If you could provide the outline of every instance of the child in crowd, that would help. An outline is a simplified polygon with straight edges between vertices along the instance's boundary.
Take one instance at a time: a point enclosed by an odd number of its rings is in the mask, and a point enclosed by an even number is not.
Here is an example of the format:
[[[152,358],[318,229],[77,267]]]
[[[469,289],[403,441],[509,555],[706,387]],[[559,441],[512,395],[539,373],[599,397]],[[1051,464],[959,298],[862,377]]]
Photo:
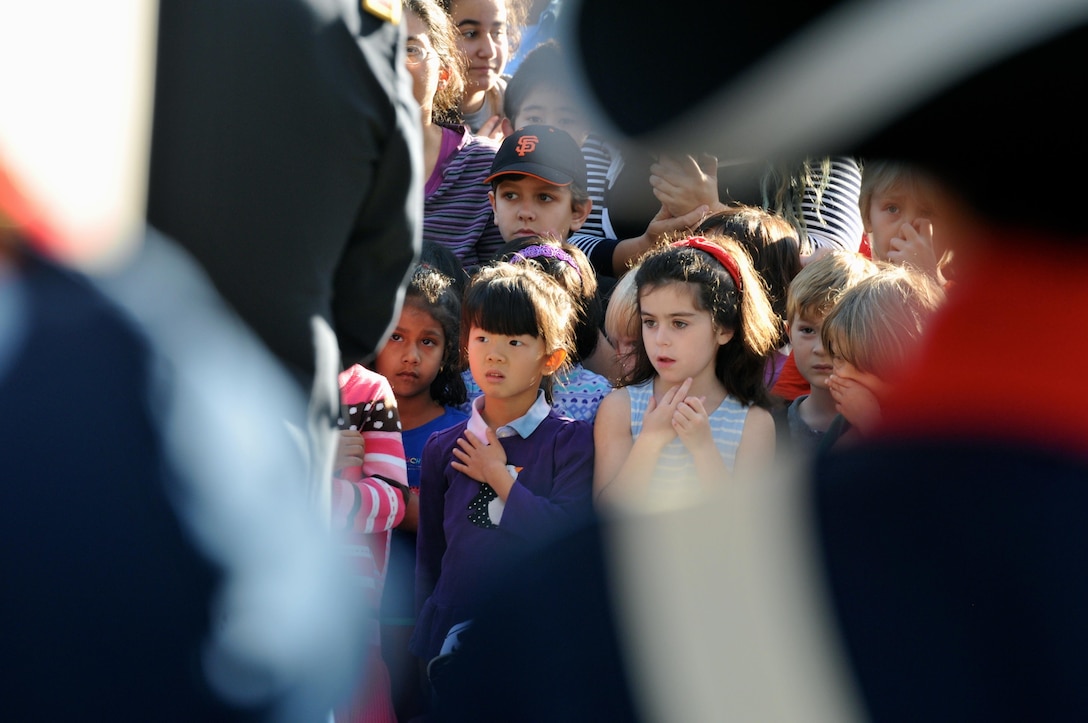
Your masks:
[[[332,481],[331,527],[335,531],[342,531],[360,583],[360,602],[371,614],[373,623],[365,673],[348,711],[337,717],[347,721],[387,721],[393,723],[396,719],[391,699],[389,676],[382,657],[379,627],[379,610],[389,557],[390,531],[404,521],[409,502],[406,468],[396,401],[388,381],[382,375],[354,364],[339,374],[342,409],[335,475]]]
[[[711,239],[692,237],[645,255],[635,273],[643,338],[628,385],[611,393],[601,404],[595,428],[597,457],[593,484],[599,503],[640,501],[649,494],[702,492],[724,483],[737,471],[758,469],[773,458],[775,434],[764,383],[766,361],[779,336],[778,323],[746,252],[728,236]]]
[[[505,96],[506,117],[503,122],[505,135],[511,135],[514,131],[529,125],[549,125],[566,131],[580,147],[590,135],[591,127],[589,116],[576,91],[576,82],[567,57],[558,41],[552,39],[538,46],[528,54],[523,65],[509,80]]]
[[[593,203],[589,215],[579,232],[604,237],[604,194],[610,169],[620,162],[617,149],[599,136],[591,134],[591,125],[588,114],[576,90],[577,86],[566,55],[557,40],[549,40],[529,52],[519,70],[509,79],[504,100],[506,115],[503,124],[505,135],[511,135],[517,130],[530,125],[549,125],[565,131],[572,137],[581,149],[587,170],[587,191]]]
[[[421,606],[410,650],[425,662],[437,657],[451,628],[473,617],[479,604],[507,566],[516,562],[525,551],[572,529],[592,513],[593,437],[589,423],[560,417],[550,406],[547,380],[562,367],[573,347],[574,308],[566,291],[533,265],[500,263],[482,269],[472,278],[462,303],[461,346],[483,395],[475,400],[470,420],[433,435],[423,449],[417,558],[417,600]]]
[[[511,263],[529,263],[535,265],[558,282],[569,293],[577,311],[574,333],[575,348],[567,366],[553,377],[553,406],[559,414],[590,422],[594,420],[600,402],[612,389],[611,383],[605,377],[586,368],[582,361],[592,357],[602,341],[603,310],[597,292],[596,278],[587,258],[579,249],[549,237],[529,237],[508,243],[502,250],[498,258]],[[478,389],[473,381],[471,387]]]
[[[490,174],[484,181],[492,185],[489,194],[496,224],[505,243],[524,237],[551,237],[566,241],[572,230],[581,228],[593,205],[586,192],[586,172],[584,160],[576,142],[566,132],[550,126],[534,125],[521,129],[506,137],[495,155]]]
[[[938,282],[942,287],[946,287],[951,276],[952,253],[941,231],[942,221],[947,223],[951,205],[946,197],[947,191],[936,180],[910,165],[895,161],[871,160],[864,163],[859,205],[874,260],[900,264],[909,263]]]
[[[424,712],[426,700],[416,659],[408,652],[408,644],[415,622],[414,584],[421,462],[424,444],[431,434],[464,421],[468,416],[456,408],[466,400],[464,383],[459,372],[459,350],[460,296],[453,281],[433,266],[422,264],[415,268],[407,288],[401,315],[391,335],[375,360],[375,370],[389,380],[397,400],[407,467],[407,483],[411,493],[405,521],[392,532],[390,556],[381,610],[382,624],[381,635],[384,658],[389,671],[394,705],[399,720],[407,720]]]
[[[757,274],[763,280],[773,310],[782,321],[782,332],[767,367],[767,385],[770,389],[776,382],[789,355],[789,340],[786,330],[786,300],[788,286],[801,269],[800,243],[795,228],[782,217],[758,207],[740,204],[731,206],[709,217],[698,226],[696,232],[701,234],[718,233],[737,239],[749,254]]]
[[[903,266],[886,265],[845,292],[825,318],[821,332],[822,347],[831,355],[833,371],[827,382],[838,413],[816,451],[821,454],[870,435],[881,419],[880,404],[919,349],[929,320],[944,300],[944,292],[930,276],[908,264]]]
[[[786,308],[789,338],[797,369],[811,391],[799,396],[790,405],[777,408],[774,413],[781,447],[812,452],[836,416],[836,404],[827,385],[832,371],[832,358],[823,345],[821,333],[825,317],[842,294],[861,280],[876,272],[877,266],[859,253],[847,251],[830,251],[800,271],[789,286]]]
[[[413,93],[420,106],[424,146],[424,198],[423,239],[448,247],[465,266],[474,266],[491,257],[502,243],[502,238],[494,222],[486,188],[482,183],[491,166],[496,150],[494,142],[474,136],[463,126],[454,124],[457,103],[465,86],[463,60],[456,46],[455,34],[448,15],[432,0],[403,0],[407,31],[406,60],[413,82]]]
[[[507,136],[530,125],[550,125],[568,132],[580,148],[586,167],[585,191],[592,202],[589,212],[580,226],[572,230],[569,240],[587,254],[601,283],[611,285],[611,279],[621,277],[635,258],[654,246],[664,233],[693,227],[708,209],[699,202],[691,201],[690,186],[694,182],[691,175],[679,171],[669,178],[677,194],[685,196],[677,212],[664,212],[647,227],[645,232],[620,240],[611,226],[605,201],[607,189],[624,164],[620,148],[593,132],[589,117],[579,98],[578,85],[563,47],[556,40],[549,40],[531,51],[509,82],[505,98],[506,120],[503,125]]]
[[[608,300],[604,322],[605,334],[613,352],[612,372],[608,377],[618,386],[632,373],[636,359],[636,346],[640,343],[641,333],[641,321],[638,308],[637,288],[635,283],[637,266],[621,277],[614,286]]]
[[[444,6],[457,32],[457,44],[467,67],[465,91],[459,102],[459,115],[473,134],[495,140],[502,139],[503,102],[506,85],[504,74],[510,51],[511,32],[517,30],[518,22],[511,22],[512,8],[508,0],[444,0]]]

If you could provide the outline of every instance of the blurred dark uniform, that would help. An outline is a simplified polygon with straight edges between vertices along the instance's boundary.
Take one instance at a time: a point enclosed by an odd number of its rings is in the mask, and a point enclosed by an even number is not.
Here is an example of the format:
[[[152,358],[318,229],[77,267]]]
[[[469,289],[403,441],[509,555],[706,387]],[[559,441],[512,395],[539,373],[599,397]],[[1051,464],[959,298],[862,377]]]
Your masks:
[[[221,703],[204,682],[200,654],[209,629],[211,600],[220,575],[190,541],[171,503],[177,482],[167,461],[151,390],[152,355],[146,338],[85,279],[29,252],[21,252],[14,281],[0,284],[0,342],[0,438],[5,448],[4,493],[0,516],[0,564],[5,590],[0,600],[6,674],[0,710],[5,720],[240,720],[244,714]]]
[[[308,486],[316,507],[325,509],[336,444],[335,431],[340,410],[336,375],[342,368],[371,358],[399,312],[406,273],[419,251],[422,218],[421,141],[418,112],[405,65],[400,2],[332,0],[161,0],[148,203],[148,222],[191,252],[220,294],[297,378],[311,400],[306,419],[287,420],[307,449],[311,462]]]
[[[347,0],[161,0],[148,210],[149,223],[192,252],[220,293],[308,389],[315,366],[311,319],[316,317],[333,326],[344,366],[363,361],[376,350],[394,316],[401,284],[418,248],[422,200],[419,121],[403,61],[402,25],[393,24]],[[388,6],[399,15],[399,1]]]
[[[190,251],[225,298],[279,360],[249,354],[258,345],[228,320],[202,286],[166,260],[156,268],[169,277],[139,277],[156,287],[144,307],[166,306],[182,312],[161,324],[140,326],[132,307],[121,308],[86,278],[21,248],[10,276],[0,279],[0,421],[5,452],[2,539],[4,654],[8,672],[0,709],[5,720],[262,720],[274,710],[292,720],[325,720],[333,693],[293,673],[290,664],[326,652],[329,665],[340,663],[317,637],[320,626],[302,622],[307,649],[290,660],[267,660],[270,675],[287,669],[276,701],[254,683],[232,706],[207,682],[211,645],[220,622],[284,620],[290,629],[308,609],[276,605],[267,591],[306,588],[331,620],[349,653],[357,626],[343,610],[349,600],[327,536],[304,503],[302,466],[283,465],[264,475],[271,460],[298,458],[276,419],[307,424],[300,394],[278,372],[282,361],[305,393],[318,382],[310,417],[331,433],[336,397],[337,341],[349,364],[374,352],[394,314],[401,282],[419,244],[418,112],[405,81],[401,28],[351,4],[328,0],[162,0],[148,208],[149,222]],[[296,558],[274,566],[236,539],[279,555],[253,523],[293,549]],[[268,427],[265,434],[235,440],[237,411]],[[185,358],[151,340],[178,339],[194,353]],[[201,442],[210,429],[232,456]],[[261,478],[257,488],[234,473],[239,466]],[[195,344],[177,328],[185,324],[201,328]],[[307,582],[287,570],[323,569]],[[209,359],[225,378],[204,381]],[[197,448],[186,461],[175,456],[188,441]],[[353,678],[346,659],[342,671],[325,676]],[[230,357],[217,365],[212,348]],[[269,623],[265,640],[281,632]]]

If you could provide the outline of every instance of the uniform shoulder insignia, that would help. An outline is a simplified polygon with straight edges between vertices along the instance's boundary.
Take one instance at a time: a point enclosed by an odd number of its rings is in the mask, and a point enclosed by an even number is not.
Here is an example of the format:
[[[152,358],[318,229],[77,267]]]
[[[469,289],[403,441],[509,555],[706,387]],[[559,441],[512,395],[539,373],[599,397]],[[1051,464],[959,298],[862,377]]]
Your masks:
[[[400,0],[360,0],[363,11],[371,14],[380,18],[384,21],[394,24],[399,24],[402,13],[402,6]]]

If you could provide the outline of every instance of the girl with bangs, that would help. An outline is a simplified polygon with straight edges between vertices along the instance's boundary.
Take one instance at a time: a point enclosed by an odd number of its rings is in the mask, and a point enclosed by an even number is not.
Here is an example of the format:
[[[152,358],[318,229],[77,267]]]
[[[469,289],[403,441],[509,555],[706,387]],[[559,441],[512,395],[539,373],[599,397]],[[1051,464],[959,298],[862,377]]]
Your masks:
[[[593,466],[593,439],[590,424],[560,416],[551,406],[550,381],[572,354],[576,310],[567,291],[533,265],[499,262],[478,272],[467,289],[462,304],[461,347],[473,377],[483,394],[473,402],[470,419],[432,436],[423,449],[416,571],[416,597],[420,612],[410,647],[414,655],[427,662],[439,655],[450,629],[469,620],[506,570],[524,552],[572,529],[590,515]]]
[[[643,503],[649,498],[706,492],[730,479],[736,471],[759,469],[773,459],[775,434],[765,383],[767,359],[777,346],[781,321],[776,317],[747,253],[732,237],[720,236],[714,238],[690,237],[648,253],[640,260],[635,279],[642,336],[632,370],[624,380],[624,385],[607,396],[600,405],[595,426],[596,458],[594,485],[597,501],[604,504]]]

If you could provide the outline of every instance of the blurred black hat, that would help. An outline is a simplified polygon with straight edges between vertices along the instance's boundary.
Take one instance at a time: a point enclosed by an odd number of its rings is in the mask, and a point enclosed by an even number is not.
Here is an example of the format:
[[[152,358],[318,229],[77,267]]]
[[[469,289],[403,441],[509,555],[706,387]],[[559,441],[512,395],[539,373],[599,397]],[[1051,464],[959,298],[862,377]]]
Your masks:
[[[1083,120],[1076,113],[1088,69],[1088,3],[1083,0],[975,0],[898,2],[894,0],[815,2],[791,5],[763,2],[719,3],[679,2],[666,6],[647,0],[569,0],[574,6],[567,15],[570,46],[583,68],[588,95],[597,103],[604,129],[655,148],[710,152],[726,162],[792,155],[847,154],[908,160],[929,168],[962,193],[977,208],[995,221],[1026,222],[1060,231],[1084,231],[1079,204],[1054,203],[1058,184],[1068,179],[1078,184],[1088,161]]]

